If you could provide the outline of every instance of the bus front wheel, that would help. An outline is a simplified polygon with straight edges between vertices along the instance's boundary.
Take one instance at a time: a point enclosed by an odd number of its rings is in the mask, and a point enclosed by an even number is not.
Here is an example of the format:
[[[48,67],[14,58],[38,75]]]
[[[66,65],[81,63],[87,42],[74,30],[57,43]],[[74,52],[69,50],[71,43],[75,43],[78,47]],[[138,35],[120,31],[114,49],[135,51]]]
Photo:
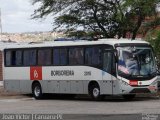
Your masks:
[[[32,93],[35,99],[42,99],[43,95],[42,90],[40,83],[37,83],[37,82],[33,84],[32,89]]]
[[[97,100],[95,101],[101,100],[105,97],[101,95],[100,94],[100,89],[98,84],[93,84],[89,86],[89,94],[93,100]]]

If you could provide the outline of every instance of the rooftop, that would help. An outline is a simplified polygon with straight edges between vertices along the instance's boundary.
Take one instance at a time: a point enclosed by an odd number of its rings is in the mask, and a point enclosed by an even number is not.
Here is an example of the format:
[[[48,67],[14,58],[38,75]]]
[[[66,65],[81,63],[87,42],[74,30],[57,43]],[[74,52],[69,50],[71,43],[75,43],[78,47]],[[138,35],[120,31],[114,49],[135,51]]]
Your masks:
[[[28,42],[20,43],[0,43],[0,47],[5,48],[23,48],[38,47],[47,47],[51,46],[49,47],[56,46],[71,46],[86,45],[90,45],[105,44],[113,45],[123,43],[138,43],[149,44],[148,42],[140,40],[136,40],[122,39],[101,39],[97,41],[78,40],[74,41],[52,41],[36,42],[32,42],[26,43]]]

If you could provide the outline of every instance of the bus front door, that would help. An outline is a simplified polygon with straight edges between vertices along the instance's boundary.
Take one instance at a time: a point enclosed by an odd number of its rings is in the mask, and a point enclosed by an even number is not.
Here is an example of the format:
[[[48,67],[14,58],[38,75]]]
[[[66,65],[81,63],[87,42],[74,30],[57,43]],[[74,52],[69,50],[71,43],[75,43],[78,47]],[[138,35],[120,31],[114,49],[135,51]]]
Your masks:
[[[112,95],[113,93],[113,89],[112,74],[113,60],[114,53],[110,51],[105,51],[103,57],[103,66],[102,77],[103,81],[101,89],[101,94],[105,94]]]

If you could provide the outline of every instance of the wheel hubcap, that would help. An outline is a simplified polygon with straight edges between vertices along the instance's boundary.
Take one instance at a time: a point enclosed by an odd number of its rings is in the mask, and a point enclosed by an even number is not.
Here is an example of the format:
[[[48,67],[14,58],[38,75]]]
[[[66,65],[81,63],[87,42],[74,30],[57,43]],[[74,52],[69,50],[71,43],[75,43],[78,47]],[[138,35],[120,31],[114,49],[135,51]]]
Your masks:
[[[39,97],[37,96],[39,96],[41,92],[40,87],[36,86],[34,90],[35,96]]]
[[[98,88],[94,88],[93,91],[93,95],[94,97],[98,97],[100,92]]]

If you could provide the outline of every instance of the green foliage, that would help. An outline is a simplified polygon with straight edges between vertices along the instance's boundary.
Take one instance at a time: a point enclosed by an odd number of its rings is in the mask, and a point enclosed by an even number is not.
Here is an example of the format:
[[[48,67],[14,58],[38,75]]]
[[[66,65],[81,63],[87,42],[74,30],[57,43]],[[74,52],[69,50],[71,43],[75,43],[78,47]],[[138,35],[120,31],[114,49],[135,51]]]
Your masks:
[[[118,15],[117,15],[119,23],[120,32],[123,32],[119,34],[124,37],[125,37],[127,32],[133,33],[132,34],[132,39],[135,39],[136,36],[146,17],[157,17],[157,9],[156,11],[157,5],[160,1],[160,0],[123,0],[118,6]]]
[[[87,40],[96,40],[102,37],[98,35],[101,33],[97,33],[90,31],[86,32],[81,30],[70,30],[64,33],[68,36],[66,37],[69,37],[78,39]]]
[[[127,33],[128,32],[132,33],[132,37],[134,40],[141,26],[145,18],[145,17],[152,16],[157,16],[156,6],[160,1],[160,0],[33,0],[33,4],[40,3],[40,7],[36,10],[35,11],[33,15],[33,18],[42,18],[50,14],[54,16],[54,19],[53,26],[55,30],[66,29],[76,29],[78,30],[79,28],[85,32],[87,31],[94,32],[96,35],[97,33],[101,36],[109,38],[113,37],[117,35],[118,35],[119,39],[121,37],[126,37]]]
[[[160,47],[159,49],[160,45],[160,31],[158,30],[152,30],[154,31],[149,31],[151,32],[147,35],[146,39],[149,43],[150,41],[150,43],[152,46],[155,52],[157,59],[159,69],[160,67]]]
[[[70,32],[72,31],[66,32],[66,33],[68,37],[73,37],[78,38],[78,39],[83,37],[87,37],[86,32],[78,30],[79,31],[74,31]]]

